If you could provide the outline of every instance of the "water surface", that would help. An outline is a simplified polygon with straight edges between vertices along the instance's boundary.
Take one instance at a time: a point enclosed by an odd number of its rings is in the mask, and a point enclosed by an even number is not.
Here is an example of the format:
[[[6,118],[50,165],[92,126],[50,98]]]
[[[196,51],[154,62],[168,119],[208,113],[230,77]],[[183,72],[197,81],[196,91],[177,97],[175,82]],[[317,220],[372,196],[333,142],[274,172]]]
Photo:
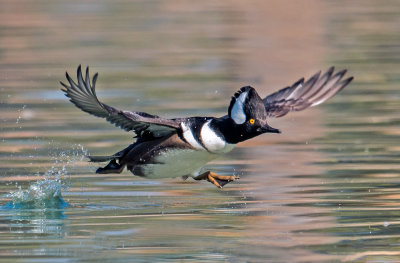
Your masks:
[[[253,1],[247,2],[206,0],[198,3],[181,1],[95,1],[58,3],[51,0],[34,1],[2,1],[0,14],[0,262],[319,262],[355,261],[360,262],[400,262],[399,243],[399,146],[398,117],[400,96],[398,67],[400,50],[399,19],[400,5],[395,1],[336,1]],[[220,190],[208,183],[174,178],[163,180],[144,180],[126,172],[115,175],[99,175],[94,173],[97,167],[84,159],[85,154],[112,154],[133,141],[131,135],[77,109],[62,95],[58,81],[63,80],[65,71],[74,72],[79,64],[90,65],[92,73],[99,72],[98,95],[104,102],[122,109],[139,110],[168,117],[225,115],[231,94],[244,85],[253,85],[264,95],[331,65],[348,69],[356,79],[347,89],[323,106],[271,121],[271,126],[283,129],[283,134],[264,135],[238,146],[234,151],[209,164],[205,168],[219,173],[240,175],[241,179]]]

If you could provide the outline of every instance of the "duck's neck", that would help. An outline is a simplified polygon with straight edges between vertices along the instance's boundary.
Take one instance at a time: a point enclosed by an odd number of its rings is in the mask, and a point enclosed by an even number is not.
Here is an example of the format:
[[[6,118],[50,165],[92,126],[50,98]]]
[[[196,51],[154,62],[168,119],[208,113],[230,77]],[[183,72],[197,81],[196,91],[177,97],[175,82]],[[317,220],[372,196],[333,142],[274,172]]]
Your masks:
[[[223,137],[226,142],[232,144],[236,144],[245,140],[250,139],[246,137],[246,133],[245,129],[243,125],[238,125],[230,118],[218,118],[211,121],[210,125],[213,129],[219,136]]]

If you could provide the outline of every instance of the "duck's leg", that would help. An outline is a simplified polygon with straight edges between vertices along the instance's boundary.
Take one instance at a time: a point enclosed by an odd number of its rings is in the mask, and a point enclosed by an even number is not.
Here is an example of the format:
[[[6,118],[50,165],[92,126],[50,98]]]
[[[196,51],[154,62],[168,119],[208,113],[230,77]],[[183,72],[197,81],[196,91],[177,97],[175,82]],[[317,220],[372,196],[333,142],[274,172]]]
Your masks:
[[[221,188],[228,183],[232,181],[234,181],[240,178],[239,176],[229,176],[219,175],[213,172],[209,171],[206,172],[195,177],[192,177],[196,180],[206,180],[210,182],[216,186],[220,188]]]

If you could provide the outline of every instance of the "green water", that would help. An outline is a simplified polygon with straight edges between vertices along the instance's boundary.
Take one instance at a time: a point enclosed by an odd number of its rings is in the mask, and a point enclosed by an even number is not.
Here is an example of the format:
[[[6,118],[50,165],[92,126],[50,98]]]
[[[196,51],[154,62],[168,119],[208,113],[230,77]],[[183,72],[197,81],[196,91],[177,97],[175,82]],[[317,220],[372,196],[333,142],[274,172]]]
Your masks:
[[[336,1],[304,1],[304,6],[290,1],[251,1],[246,5],[233,1],[222,2],[210,0],[198,2],[172,1],[13,1],[3,0],[0,9],[0,262],[342,262],[400,262],[399,160],[400,58],[400,4],[395,1]],[[95,175],[96,166],[86,161],[85,154],[101,155],[115,153],[132,142],[132,135],[75,108],[63,95],[58,84],[67,69],[73,76],[78,64],[90,65],[92,73],[99,72],[97,89],[99,98],[108,104],[122,109],[143,111],[168,117],[225,115],[232,94],[243,85],[253,85],[263,95],[293,83],[299,78],[334,65],[339,69],[347,68],[356,81],[323,106],[271,121],[273,127],[283,130],[282,134],[264,135],[241,145],[220,159],[208,164],[206,168],[219,173],[240,175],[241,179],[220,190],[207,182],[181,179],[147,180],[129,174]],[[308,9],[299,13],[298,8]]]

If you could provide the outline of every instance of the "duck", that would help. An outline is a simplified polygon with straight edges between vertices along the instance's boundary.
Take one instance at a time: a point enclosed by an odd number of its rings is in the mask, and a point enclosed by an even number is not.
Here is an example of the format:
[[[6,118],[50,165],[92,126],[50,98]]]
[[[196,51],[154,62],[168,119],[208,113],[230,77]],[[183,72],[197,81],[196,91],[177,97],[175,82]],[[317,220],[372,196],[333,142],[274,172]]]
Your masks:
[[[268,123],[269,118],[281,118],[290,112],[301,111],[307,108],[316,106],[326,101],[342,90],[353,80],[353,76],[344,78],[347,69],[335,73],[335,68],[331,67],[324,73],[318,72],[308,79],[302,78],[293,84],[262,98],[252,86],[245,86],[239,89],[232,97],[226,115],[220,117],[198,116],[179,118],[165,118],[155,115],[139,111],[128,111],[115,108],[100,101],[96,94],[97,72],[91,80],[88,66],[84,77],[80,64],[77,69],[77,78],[75,82],[66,71],[67,84],[61,81],[62,90],[72,103],[81,110],[97,117],[103,118],[110,123],[126,131],[134,133],[136,140],[127,147],[112,155],[98,156],[87,156],[90,162],[109,162],[105,166],[97,169],[95,173],[102,174],[121,173],[125,168],[136,176],[153,179],[180,177],[185,179],[191,177],[196,180],[205,180],[220,188],[231,182],[239,179],[238,175],[221,175],[211,171],[201,172],[204,165],[220,156],[229,152],[239,143],[267,133],[282,133],[279,129],[271,127]]]

